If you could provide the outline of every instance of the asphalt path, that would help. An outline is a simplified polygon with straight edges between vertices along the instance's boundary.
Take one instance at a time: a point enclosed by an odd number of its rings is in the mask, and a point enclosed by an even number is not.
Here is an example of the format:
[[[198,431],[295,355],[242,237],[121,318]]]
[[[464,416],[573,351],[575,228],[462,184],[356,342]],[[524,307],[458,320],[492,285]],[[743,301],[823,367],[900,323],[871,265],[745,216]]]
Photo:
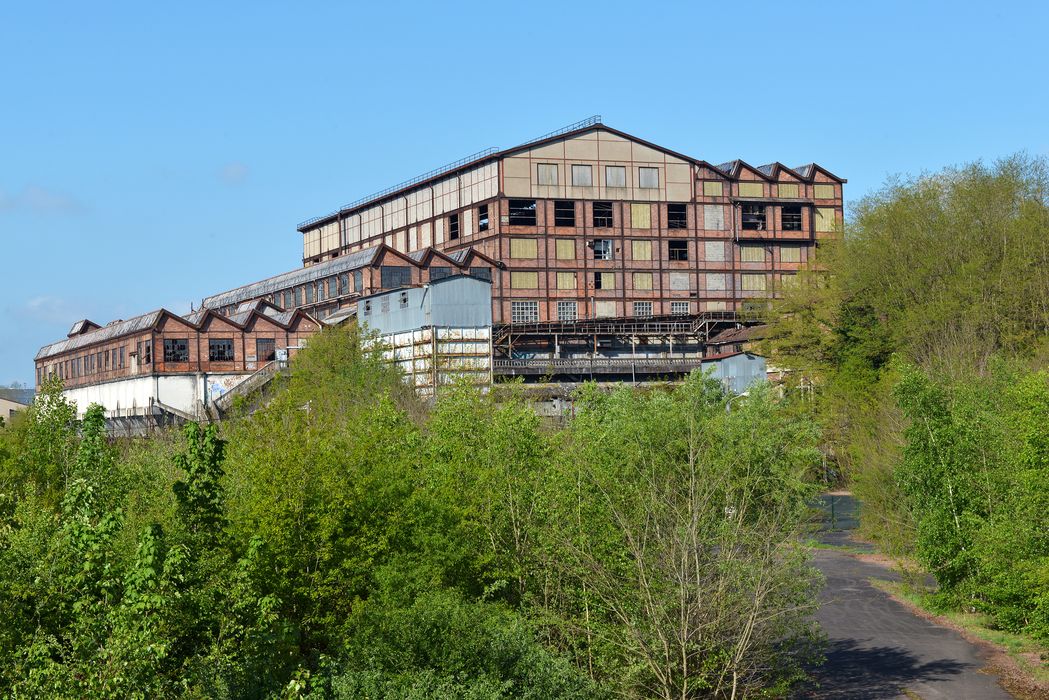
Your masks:
[[[884,700],[1008,700],[1014,697],[1002,689],[994,676],[980,671],[988,663],[981,649],[971,644],[955,632],[919,617],[870,584],[869,579],[894,580],[898,578],[890,569],[861,560],[839,551],[819,549],[814,551],[814,563],[826,577],[821,608],[816,616],[828,637],[826,663],[816,671],[816,686],[807,688],[798,697],[826,700]]]

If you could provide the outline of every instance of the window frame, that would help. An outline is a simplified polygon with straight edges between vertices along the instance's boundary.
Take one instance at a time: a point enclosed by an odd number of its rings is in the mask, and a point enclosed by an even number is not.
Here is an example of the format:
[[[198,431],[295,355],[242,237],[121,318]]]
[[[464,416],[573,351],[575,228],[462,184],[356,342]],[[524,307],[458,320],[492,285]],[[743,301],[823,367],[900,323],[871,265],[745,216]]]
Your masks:
[[[537,226],[537,199],[508,199],[508,224],[514,226]]]
[[[638,166],[638,189],[659,189],[660,185],[659,171],[659,167],[643,166]],[[645,184],[647,175],[651,176],[654,173],[655,180],[655,184]]]
[[[626,166],[616,165],[605,165],[605,186],[612,188],[624,188],[627,186],[626,179]],[[612,184],[610,174],[614,171],[621,176],[621,184]]]
[[[688,228],[688,203],[667,202],[667,225],[668,229],[683,230]]]
[[[234,339],[225,337],[215,338],[208,337],[208,362],[235,362],[235,354]],[[217,350],[223,351],[217,356]]]
[[[591,247],[595,260],[614,260],[614,240],[599,238],[591,240]]]
[[[593,166],[588,164],[581,164],[573,163],[571,166],[571,181],[572,187],[593,187]],[[577,182],[577,172],[580,174],[586,173],[586,177],[581,179],[588,180],[585,183]]]
[[[554,225],[557,227],[576,227],[576,202],[572,200],[554,200]],[[570,208],[571,212],[570,223],[564,223],[567,219],[565,212]]]
[[[190,363],[189,342],[188,336],[185,338],[163,338],[164,346],[163,351],[164,363]],[[176,346],[177,343],[181,343],[181,347]]]
[[[594,201],[592,205],[592,222],[593,228],[614,228],[614,209],[613,202],[609,201]],[[598,209],[600,205],[601,213],[599,216]]]
[[[478,233],[489,230],[490,222],[488,204],[483,204],[478,207]]]
[[[688,240],[670,239],[667,241],[668,261],[689,261],[688,248]]]

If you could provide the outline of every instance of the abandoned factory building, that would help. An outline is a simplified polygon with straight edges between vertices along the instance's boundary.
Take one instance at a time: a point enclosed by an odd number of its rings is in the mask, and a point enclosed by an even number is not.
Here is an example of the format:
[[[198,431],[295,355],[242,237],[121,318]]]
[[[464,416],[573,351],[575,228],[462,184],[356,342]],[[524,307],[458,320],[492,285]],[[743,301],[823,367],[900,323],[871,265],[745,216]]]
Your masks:
[[[38,383],[56,373],[82,405],[98,400],[112,412],[133,412],[169,401],[198,408],[298,346],[325,323],[365,319],[363,300],[388,303],[384,293],[464,277],[485,283],[447,286],[483,295],[490,332],[478,335],[476,329],[427,335],[435,349],[444,338],[471,337],[470,358],[481,341],[488,344],[490,362],[478,366],[491,377],[520,376],[562,381],[602,377],[609,380],[678,375],[699,366],[702,356],[743,349],[709,342],[719,333],[742,330],[741,310],[779,294],[812,259],[819,242],[840,234],[844,180],[815,163],[792,167],[776,162],[756,166],[737,160],[715,164],[676,152],[615,129],[594,117],[507,150],[488,149],[299,224],[304,256],[291,271],[205,297],[200,310],[183,317],[163,310],[105,326],[79,321],[66,338],[41,349],[36,358]],[[444,380],[431,372],[426,380],[433,390]]]

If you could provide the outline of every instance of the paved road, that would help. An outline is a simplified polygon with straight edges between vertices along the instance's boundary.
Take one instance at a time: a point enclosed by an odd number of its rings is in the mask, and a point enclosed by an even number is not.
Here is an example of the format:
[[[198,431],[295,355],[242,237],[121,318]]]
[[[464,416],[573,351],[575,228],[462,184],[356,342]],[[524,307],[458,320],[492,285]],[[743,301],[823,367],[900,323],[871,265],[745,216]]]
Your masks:
[[[939,626],[914,615],[868,582],[871,578],[889,580],[896,578],[890,570],[832,550],[815,550],[815,564],[826,576],[822,607],[816,616],[830,639],[826,663],[817,673],[819,687],[805,691],[800,697],[824,700],[916,700],[1008,700],[1013,697],[999,686],[995,677],[979,671],[987,664],[980,650],[953,631]]]

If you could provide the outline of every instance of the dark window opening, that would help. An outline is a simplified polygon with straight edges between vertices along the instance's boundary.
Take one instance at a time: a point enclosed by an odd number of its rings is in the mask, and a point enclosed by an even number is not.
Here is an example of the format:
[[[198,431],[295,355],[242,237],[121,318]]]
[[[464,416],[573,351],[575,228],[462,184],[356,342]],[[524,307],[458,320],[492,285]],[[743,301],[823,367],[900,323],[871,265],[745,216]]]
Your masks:
[[[452,275],[452,269],[448,266],[432,266],[429,268],[430,276],[430,281],[434,281],[448,277]]]
[[[789,205],[782,207],[782,229],[785,231],[802,231],[802,209],[800,205]]]
[[[523,226],[536,226],[536,200],[531,200],[511,199],[509,202],[509,224]]]
[[[189,362],[188,339],[164,339],[164,360],[166,363],[171,362]]]
[[[594,258],[597,260],[613,260],[613,254],[612,241],[608,239],[595,239],[589,243],[594,252]]]
[[[593,226],[596,228],[610,228],[613,224],[613,206],[611,202],[594,202],[593,207]]]
[[[688,245],[687,241],[682,241],[672,240],[668,242],[668,252],[669,260],[674,261],[688,261]]]
[[[230,362],[234,361],[234,348],[232,339],[209,339],[209,361],[216,362]]]
[[[594,274],[594,289],[603,289],[603,281],[604,275],[612,273],[606,273],[598,272]]]
[[[492,272],[491,268],[480,267],[478,268],[471,268],[469,274],[474,277],[480,279],[490,282],[492,281]]]
[[[761,231],[766,230],[766,207],[762,204],[742,204],[742,230],[756,230]]]
[[[350,292],[349,285],[349,273],[341,273],[338,278],[339,284],[339,294],[342,295],[348,294]]]
[[[381,270],[380,274],[381,280],[381,287],[384,289],[393,289],[410,285],[411,283],[411,273],[410,268],[402,266],[381,266]]]
[[[457,214],[450,215],[448,220],[449,226],[449,239],[452,240],[458,239],[460,235],[459,220],[459,215]]]
[[[270,362],[276,360],[276,343],[274,338],[256,338],[256,353],[258,362]]]
[[[371,301],[366,301],[365,300],[364,305],[363,315],[367,316],[371,314]]]
[[[489,220],[488,205],[481,205],[478,209],[478,231],[481,232],[489,230]]]
[[[408,308],[409,302],[409,297],[408,292],[404,291],[399,294],[399,308]]]
[[[687,205],[682,203],[668,203],[668,228],[673,229],[687,229]]]
[[[143,349],[144,354],[143,357],[143,364],[151,364],[152,358],[152,353],[153,345],[152,340],[145,343]]]
[[[554,201],[554,210],[555,226],[560,226],[573,227],[576,225],[575,220],[575,202],[571,201]]]

